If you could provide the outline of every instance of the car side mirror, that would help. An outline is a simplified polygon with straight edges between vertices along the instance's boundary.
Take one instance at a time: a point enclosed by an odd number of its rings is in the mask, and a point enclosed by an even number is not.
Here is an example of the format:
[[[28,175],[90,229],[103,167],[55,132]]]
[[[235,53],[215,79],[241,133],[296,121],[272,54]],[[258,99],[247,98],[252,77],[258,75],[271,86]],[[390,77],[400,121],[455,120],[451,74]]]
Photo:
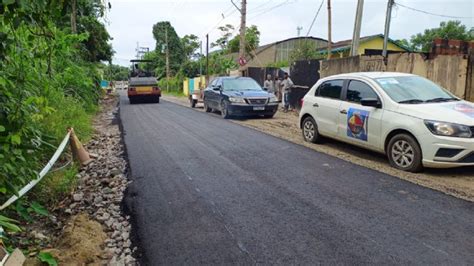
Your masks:
[[[269,89],[264,87],[263,90],[265,91],[269,91],[267,90]]]
[[[361,105],[364,106],[379,108],[383,107],[379,99],[373,98],[363,98],[365,99],[361,99]]]

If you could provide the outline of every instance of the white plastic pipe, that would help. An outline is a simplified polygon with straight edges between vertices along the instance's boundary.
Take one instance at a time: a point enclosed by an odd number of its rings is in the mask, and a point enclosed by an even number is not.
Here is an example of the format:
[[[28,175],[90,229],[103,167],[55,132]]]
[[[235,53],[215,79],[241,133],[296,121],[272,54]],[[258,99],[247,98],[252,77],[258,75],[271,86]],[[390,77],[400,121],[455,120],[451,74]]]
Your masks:
[[[19,191],[18,195],[14,195],[10,198],[1,206],[0,207],[0,211],[4,209],[13,203],[18,199],[20,198],[30,190],[38,183],[41,181],[44,176],[48,173],[51,168],[55,163],[65,148],[69,140],[70,136],[70,132],[68,132],[56,151],[49,161],[39,174],[39,177],[29,183]]]

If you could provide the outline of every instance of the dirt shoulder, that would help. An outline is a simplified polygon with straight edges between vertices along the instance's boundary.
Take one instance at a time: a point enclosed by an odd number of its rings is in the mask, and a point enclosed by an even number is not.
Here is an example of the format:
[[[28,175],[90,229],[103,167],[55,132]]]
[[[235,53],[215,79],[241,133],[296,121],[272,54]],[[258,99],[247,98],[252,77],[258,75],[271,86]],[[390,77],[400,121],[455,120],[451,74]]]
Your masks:
[[[71,195],[55,206],[53,212],[54,216],[50,214],[47,221],[28,226],[24,237],[27,243],[31,242],[38,243],[38,248],[34,252],[30,251],[26,265],[41,265],[37,258],[40,251],[50,253],[60,265],[136,265],[134,254],[137,249],[132,246],[130,217],[122,209],[122,200],[126,189],[129,184],[127,176],[128,167],[118,121],[118,103],[119,97],[115,95],[108,95],[100,100],[100,111],[94,119],[93,124],[95,131],[91,140],[83,145],[94,160],[86,166],[81,167],[75,178],[77,179],[77,185]]]
[[[391,167],[386,159],[383,155],[343,143],[331,140],[325,140],[323,144],[314,144],[305,142],[298,127],[298,114],[295,112],[284,113],[278,111],[273,119],[248,119],[230,120],[236,123],[249,127],[273,136],[278,137],[309,148],[353,163],[359,165],[382,172],[416,184],[436,190],[459,198],[474,202],[474,167],[447,169],[427,169],[422,173],[410,173],[398,170]],[[189,106],[188,100],[184,97],[166,96],[162,99],[182,105]],[[200,111],[204,111],[200,103],[195,110]]]

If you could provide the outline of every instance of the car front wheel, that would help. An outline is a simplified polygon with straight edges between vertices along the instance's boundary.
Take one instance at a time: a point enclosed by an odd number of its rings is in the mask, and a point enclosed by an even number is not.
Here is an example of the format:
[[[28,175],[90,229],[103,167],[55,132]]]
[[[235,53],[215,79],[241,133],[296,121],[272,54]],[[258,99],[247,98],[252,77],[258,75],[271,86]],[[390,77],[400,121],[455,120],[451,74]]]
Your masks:
[[[228,105],[226,101],[222,101],[221,106],[221,116],[225,119],[231,118],[230,117],[228,110]]]
[[[401,170],[411,172],[418,172],[423,169],[422,160],[422,154],[421,149],[419,145],[415,139],[411,135],[405,134],[398,134],[391,139],[388,145],[387,149],[387,153],[390,164],[394,167]]]
[[[205,112],[211,112],[212,110],[208,105],[207,101],[205,100],[203,101],[204,107]]]
[[[313,118],[308,116],[303,120],[302,127],[302,133],[305,141],[315,143],[319,142],[320,138],[317,125],[314,119]]]

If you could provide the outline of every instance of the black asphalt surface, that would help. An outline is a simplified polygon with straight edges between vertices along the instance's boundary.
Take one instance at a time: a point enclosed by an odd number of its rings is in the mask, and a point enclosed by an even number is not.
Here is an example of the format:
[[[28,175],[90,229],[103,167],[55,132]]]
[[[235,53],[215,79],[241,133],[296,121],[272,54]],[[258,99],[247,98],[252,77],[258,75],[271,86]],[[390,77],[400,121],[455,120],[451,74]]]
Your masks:
[[[163,101],[159,104],[144,104],[130,105],[122,95],[120,113],[133,181],[128,190],[125,202],[133,218],[137,244],[142,254],[142,263],[146,265],[207,264],[285,264],[419,264],[474,265],[474,204],[368,169],[256,131],[222,119],[218,114],[208,114]]]

